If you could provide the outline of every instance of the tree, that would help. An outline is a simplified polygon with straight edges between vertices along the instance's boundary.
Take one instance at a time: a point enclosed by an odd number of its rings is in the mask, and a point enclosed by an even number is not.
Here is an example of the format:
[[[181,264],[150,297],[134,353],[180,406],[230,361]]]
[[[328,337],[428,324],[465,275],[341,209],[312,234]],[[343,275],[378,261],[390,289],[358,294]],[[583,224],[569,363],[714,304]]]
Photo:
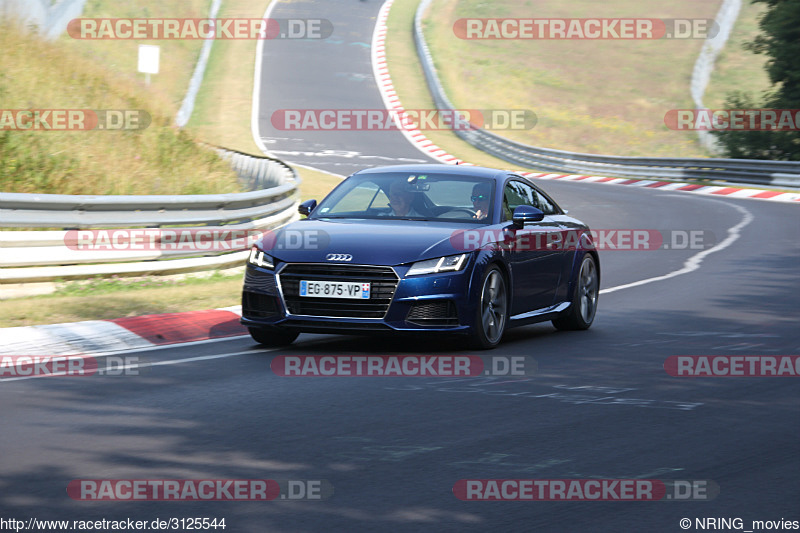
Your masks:
[[[759,2],[767,4],[769,8],[759,20],[759,27],[762,33],[744,47],[750,51],[768,56],[766,68],[772,88],[764,93],[762,103],[758,104],[755,98],[740,92],[729,94],[724,105],[729,109],[742,109],[755,108],[800,110],[800,0],[752,0],[753,4]],[[729,157],[755,159],[800,160],[800,131],[714,131],[715,135]],[[800,130],[800,124],[795,124],[796,128]]]

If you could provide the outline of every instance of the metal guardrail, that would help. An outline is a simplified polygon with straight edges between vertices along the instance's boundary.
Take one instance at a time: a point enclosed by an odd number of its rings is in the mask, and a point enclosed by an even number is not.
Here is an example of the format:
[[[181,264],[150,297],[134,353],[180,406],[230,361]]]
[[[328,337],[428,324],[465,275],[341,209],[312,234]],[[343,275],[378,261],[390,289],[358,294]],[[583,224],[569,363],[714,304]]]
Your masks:
[[[248,190],[260,190],[278,186],[282,184],[287,180],[299,180],[294,168],[278,159],[261,156],[254,156],[240,152],[219,147],[213,146],[223,159],[230,161],[232,167]]]
[[[513,141],[477,127],[470,125],[452,132],[473,146],[506,161],[528,167],[571,173],[590,174],[622,177],[659,178],[679,180],[710,179],[767,185],[788,186],[800,186],[800,162],[710,158],[658,158],[599,155],[536,147]],[[437,108],[451,111],[456,109],[447,98],[440,81],[428,46],[422,31],[422,15],[433,0],[422,0],[416,10],[413,30],[417,51],[431,95]]]
[[[287,209],[294,201],[290,198],[296,187],[292,184],[286,184],[270,189],[245,193],[177,196],[162,195],[144,196],[101,196],[0,193],[0,226],[5,227],[46,228],[71,228],[163,227],[173,225],[220,225],[259,218]]]
[[[228,160],[246,186],[254,190],[245,193],[196,195],[106,196],[0,193],[0,228],[26,228],[0,232],[0,283],[22,283],[85,278],[94,276],[168,274],[227,268],[243,263],[250,245],[240,235],[252,235],[275,228],[297,219],[297,187],[299,180],[293,168],[278,160],[217,148],[223,158]],[[158,246],[145,250],[130,245],[137,234],[134,230],[119,241],[119,249],[89,250],[75,248],[75,230],[128,228],[152,228],[214,232],[219,236],[229,232],[230,246],[217,246],[217,251],[205,251],[196,247],[176,248]],[[31,231],[34,228],[61,228],[57,230]]]

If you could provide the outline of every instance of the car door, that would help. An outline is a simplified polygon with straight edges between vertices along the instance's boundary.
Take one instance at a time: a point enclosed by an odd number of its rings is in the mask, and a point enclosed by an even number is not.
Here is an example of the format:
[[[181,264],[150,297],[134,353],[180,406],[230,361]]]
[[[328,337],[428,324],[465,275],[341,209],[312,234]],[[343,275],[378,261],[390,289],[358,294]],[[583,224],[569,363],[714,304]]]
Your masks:
[[[554,208],[549,202],[543,203],[544,198],[531,186],[517,179],[512,178],[505,184],[503,202],[503,222],[507,223],[507,231],[511,233],[513,244],[509,253],[509,258],[514,280],[514,304],[512,308],[512,315],[553,306],[565,259],[565,253],[561,244],[562,235],[559,223],[548,216],[554,214]],[[521,205],[526,205],[538,208],[545,212],[545,218],[541,221],[527,224],[522,228],[511,227],[511,217],[515,208]]]

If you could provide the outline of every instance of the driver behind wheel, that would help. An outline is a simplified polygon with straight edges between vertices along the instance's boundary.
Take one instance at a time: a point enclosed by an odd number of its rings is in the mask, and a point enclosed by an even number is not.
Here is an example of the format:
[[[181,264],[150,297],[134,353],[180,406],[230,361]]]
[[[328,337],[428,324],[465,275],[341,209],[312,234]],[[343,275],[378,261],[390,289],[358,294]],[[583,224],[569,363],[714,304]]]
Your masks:
[[[471,198],[475,212],[476,212],[473,218],[479,220],[485,219],[488,215],[490,207],[491,186],[487,183],[478,183],[473,188]]]

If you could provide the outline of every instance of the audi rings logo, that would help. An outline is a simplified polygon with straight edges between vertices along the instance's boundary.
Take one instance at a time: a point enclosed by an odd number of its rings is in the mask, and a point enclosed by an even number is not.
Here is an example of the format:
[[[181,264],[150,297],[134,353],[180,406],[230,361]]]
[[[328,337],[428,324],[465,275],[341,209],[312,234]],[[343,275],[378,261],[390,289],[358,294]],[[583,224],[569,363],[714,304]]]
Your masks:
[[[326,260],[331,261],[336,261],[347,262],[352,261],[352,254],[343,254],[333,253],[326,256]]]

